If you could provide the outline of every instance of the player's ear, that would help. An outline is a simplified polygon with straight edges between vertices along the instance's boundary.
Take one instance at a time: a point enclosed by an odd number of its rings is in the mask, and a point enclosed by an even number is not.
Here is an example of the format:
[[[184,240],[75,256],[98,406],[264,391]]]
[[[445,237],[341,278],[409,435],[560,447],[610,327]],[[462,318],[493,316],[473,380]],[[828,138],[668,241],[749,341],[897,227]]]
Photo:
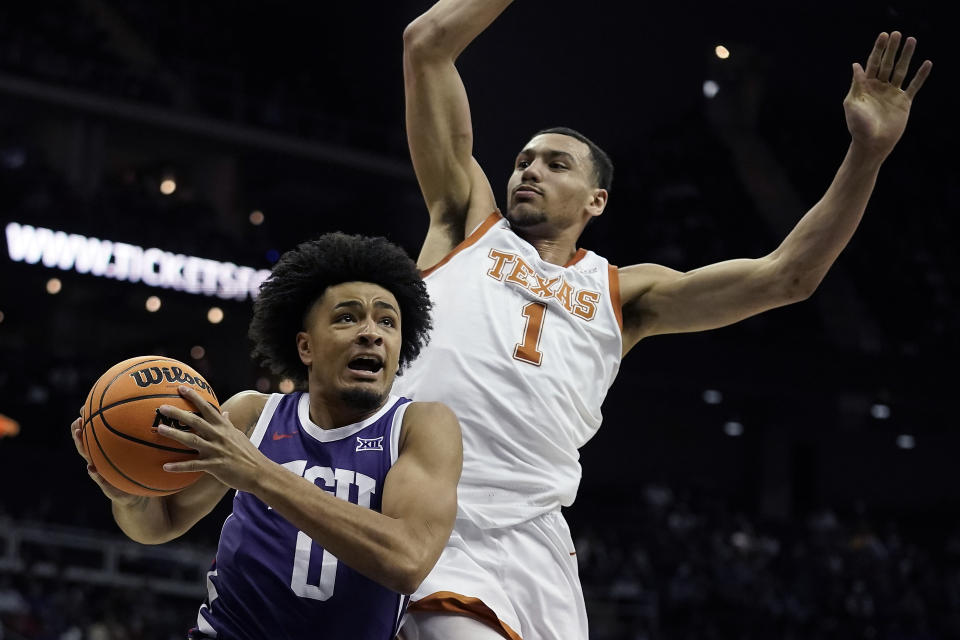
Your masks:
[[[593,216],[597,216],[601,215],[606,205],[608,197],[608,193],[606,189],[598,188],[593,190],[590,202],[588,203],[587,210]]]
[[[304,365],[309,367],[312,362],[312,353],[309,334],[306,332],[302,331],[297,333],[296,338],[298,353],[301,361]]]

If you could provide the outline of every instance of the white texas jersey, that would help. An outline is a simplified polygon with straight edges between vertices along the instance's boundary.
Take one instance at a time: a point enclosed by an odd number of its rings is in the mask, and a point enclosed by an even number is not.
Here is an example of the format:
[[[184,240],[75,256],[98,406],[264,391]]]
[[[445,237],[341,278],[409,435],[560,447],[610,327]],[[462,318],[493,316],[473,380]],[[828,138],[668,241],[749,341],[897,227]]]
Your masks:
[[[581,248],[568,265],[560,266],[543,261],[534,247],[514,233],[500,213],[496,211],[439,264],[423,273],[433,305],[433,329],[429,344],[396,382],[394,392],[421,401],[441,401],[456,412],[463,430],[464,465],[458,493],[460,512],[483,528],[509,526],[574,502],[581,475],[578,450],[594,435],[601,423],[601,404],[620,367],[622,324],[617,269],[600,256]]]

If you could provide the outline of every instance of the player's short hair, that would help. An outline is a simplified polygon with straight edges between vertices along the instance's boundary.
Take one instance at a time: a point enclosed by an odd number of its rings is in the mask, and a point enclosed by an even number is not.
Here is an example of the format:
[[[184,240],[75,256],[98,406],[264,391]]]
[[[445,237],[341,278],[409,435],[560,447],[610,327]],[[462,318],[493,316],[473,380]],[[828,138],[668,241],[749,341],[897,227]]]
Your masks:
[[[300,385],[306,382],[307,370],[300,359],[294,338],[297,333],[306,329],[306,317],[315,302],[322,297],[328,288],[346,282],[367,282],[383,287],[393,294],[400,306],[402,343],[399,358],[400,370],[415,359],[428,341],[432,325],[430,316],[431,304],[425,285],[415,264],[402,248],[381,237],[368,237],[334,232],[301,244],[282,255],[261,287],[255,302],[248,335],[254,343],[251,355],[276,374],[290,378]]]
[[[583,143],[589,148],[596,185],[600,188],[610,191],[612,184],[614,169],[612,161],[606,152],[584,135],[573,129],[566,127],[553,127],[539,130],[534,136],[545,134],[556,134],[565,135],[574,138]]]

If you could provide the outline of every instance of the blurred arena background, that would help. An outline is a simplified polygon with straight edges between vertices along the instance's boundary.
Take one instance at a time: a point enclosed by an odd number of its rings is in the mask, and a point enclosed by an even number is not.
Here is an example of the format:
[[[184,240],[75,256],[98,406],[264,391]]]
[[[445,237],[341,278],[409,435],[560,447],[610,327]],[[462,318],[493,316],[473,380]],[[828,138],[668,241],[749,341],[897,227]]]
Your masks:
[[[609,152],[618,168],[610,206],[583,241],[615,263],[658,262],[677,269],[767,253],[826,188],[849,143],[841,107],[853,61],[863,61],[878,31],[896,29],[919,38],[918,55],[936,63],[903,139],[887,162],[861,228],[812,300],[713,333],[653,338],[634,349],[605,403],[605,427],[582,451],[584,478],[576,505],[568,510],[596,640],[807,638],[927,639],[960,637],[960,501],[957,488],[958,229],[958,101],[948,11],[931,2],[773,3],[590,3],[526,0],[511,8],[459,61],[473,107],[477,153],[500,197],[515,153],[535,129],[559,124],[581,129]],[[313,235],[332,230],[387,236],[416,255],[427,219],[407,156],[403,126],[401,32],[429,2],[358,3],[53,0],[0,5],[0,397],[0,637],[82,640],[183,638],[204,595],[203,581],[229,500],[178,542],[150,548],[125,541],[75,452],[67,428],[93,381],[113,363],[138,354],[163,354],[192,363],[224,399],[241,389],[286,389],[249,359],[246,329],[256,284],[280,253]]]

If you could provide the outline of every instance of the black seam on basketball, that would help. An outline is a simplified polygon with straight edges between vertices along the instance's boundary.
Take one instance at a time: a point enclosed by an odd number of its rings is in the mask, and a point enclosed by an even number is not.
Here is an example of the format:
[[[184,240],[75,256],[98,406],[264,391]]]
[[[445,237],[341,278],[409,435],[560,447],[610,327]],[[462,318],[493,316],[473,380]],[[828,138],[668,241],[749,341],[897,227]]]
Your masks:
[[[161,445],[149,442],[124,433],[114,428],[106,421],[105,417],[102,413],[100,416],[103,424],[109,431],[121,437],[141,445],[159,449],[176,453],[188,453],[197,454],[198,450]]]
[[[117,473],[127,480],[134,484],[147,490],[159,493],[169,493],[174,490],[154,488],[141,483],[128,476],[115,465],[106,453],[102,446],[96,433],[95,424],[91,428],[97,446],[103,457]]]
[[[170,398],[181,398],[180,394],[152,394],[150,395],[142,395],[129,398],[115,402],[94,412],[86,422],[90,422],[95,417],[102,414],[108,410],[117,406],[128,403],[137,401],[143,399]]]
[[[144,399],[169,398],[181,398],[180,394],[152,394],[150,395],[142,395],[122,400],[115,402],[92,413],[90,417],[84,421],[83,425],[90,423],[94,417],[101,415],[110,409],[120,405]],[[206,401],[210,406],[219,412],[219,408],[208,401]]]
[[[87,414],[92,414],[93,410],[92,406],[93,404],[93,389],[89,392],[87,401],[88,399],[87,405],[88,404]],[[85,430],[89,420],[85,419],[82,424],[82,429]]]

